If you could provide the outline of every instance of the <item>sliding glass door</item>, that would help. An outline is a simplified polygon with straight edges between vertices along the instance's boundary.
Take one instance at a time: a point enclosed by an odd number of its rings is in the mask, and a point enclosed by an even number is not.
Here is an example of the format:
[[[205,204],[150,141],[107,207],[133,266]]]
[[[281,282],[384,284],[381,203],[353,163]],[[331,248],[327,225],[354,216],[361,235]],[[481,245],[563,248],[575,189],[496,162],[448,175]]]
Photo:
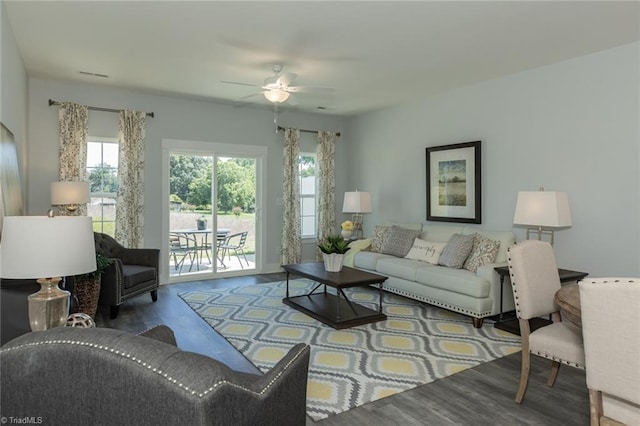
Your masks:
[[[169,281],[183,281],[209,278],[221,275],[237,275],[255,273],[260,270],[260,251],[261,231],[260,208],[262,183],[261,178],[264,148],[258,147],[245,147],[240,153],[237,146],[168,141],[164,150],[168,166],[165,173],[165,184],[168,196],[168,207],[165,215],[167,248],[165,269],[168,273]]]

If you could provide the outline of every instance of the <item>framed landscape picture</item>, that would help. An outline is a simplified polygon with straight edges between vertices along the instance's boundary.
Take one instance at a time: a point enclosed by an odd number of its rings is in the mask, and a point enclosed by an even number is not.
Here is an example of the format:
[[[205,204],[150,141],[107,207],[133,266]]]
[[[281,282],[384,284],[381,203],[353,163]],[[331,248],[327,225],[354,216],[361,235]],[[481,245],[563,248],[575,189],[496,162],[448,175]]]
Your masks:
[[[481,224],[481,141],[474,141],[426,148],[426,178],[427,220],[434,221],[469,223]]]

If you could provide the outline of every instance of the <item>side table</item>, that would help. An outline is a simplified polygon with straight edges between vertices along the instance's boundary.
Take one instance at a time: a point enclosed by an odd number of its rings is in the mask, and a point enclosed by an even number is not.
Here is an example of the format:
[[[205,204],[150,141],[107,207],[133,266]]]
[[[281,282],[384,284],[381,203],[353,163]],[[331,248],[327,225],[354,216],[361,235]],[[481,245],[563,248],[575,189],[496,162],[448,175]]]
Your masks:
[[[505,277],[509,277],[509,270],[508,266],[495,267],[494,269],[500,278],[500,312],[498,316],[498,320],[495,322],[494,327],[517,335],[520,335],[519,323],[514,311],[510,311],[514,314],[509,314],[509,318],[507,320],[503,311],[503,289]],[[558,271],[561,283],[566,283],[579,281],[586,277],[588,273],[584,272],[562,269],[559,268]],[[531,332],[543,326],[550,324],[550,320],[542,318],[534,318],[530,320],[530,324]]]

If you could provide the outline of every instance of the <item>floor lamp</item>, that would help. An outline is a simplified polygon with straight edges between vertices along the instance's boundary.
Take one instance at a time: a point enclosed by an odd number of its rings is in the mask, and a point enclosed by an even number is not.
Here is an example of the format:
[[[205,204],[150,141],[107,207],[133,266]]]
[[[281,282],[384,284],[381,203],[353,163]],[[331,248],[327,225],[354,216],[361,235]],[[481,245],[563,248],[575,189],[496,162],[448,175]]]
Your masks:
[[[62,277],[78,275],[95,271],[96,267],[95,248],[91,216],[62,216],[58,217],[38,216],[10,216],[4,218],[0,246],[0,274],[1,278],[22,279],[36,279],[42,289],[28,297],[29,320],[32,331],[39,331],[65,325],[69,312],[69,301],[70,293],[57,287]]]
[[[352,221],[354,225],[354,229],[353,230],[356,238],[363,238],[363,213],[372,213],[370,192],[361,192],[356,190],[352,192],[345,192],[343,203],[343,213],[352,213]]]
[[[551,246],[554,242],[554,230],[548,228],[553,228],[570,227],[572,223],[567,194],[564,192],[544,191],[543,187],[538,191],[527,191],[518,193],[513,224],[527,226],[527,231],[526,238],[529,239],[532,232],[537,234],[540,241],[543,235],[549,235]]]

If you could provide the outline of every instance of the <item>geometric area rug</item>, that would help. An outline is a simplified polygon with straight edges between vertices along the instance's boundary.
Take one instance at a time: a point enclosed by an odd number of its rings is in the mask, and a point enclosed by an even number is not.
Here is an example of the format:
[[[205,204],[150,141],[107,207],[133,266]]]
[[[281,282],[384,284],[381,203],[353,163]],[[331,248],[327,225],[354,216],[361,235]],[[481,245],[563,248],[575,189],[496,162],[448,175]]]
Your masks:
[[[521,349],[520,337],[497,329],[487,324],[480,329],[474,328],[470,318],[426,304],[385,292],[383,296],[383,310],[388,320],[340,330],[336,330],[282,303],[286,286],[285,281],[232,288],[226,288],[185,292],[179,295],[193,310],[264,373],[284,356],[295,343],[304,342],[311,346],[307,393],[307,414],[315,421],[350,409],[439,379],[486,362],[517,352]],[[377,310],[378,290],[365,287],[356,287],[345,291],[350,300]],[[290,297],[306,293],[316,284],[307,279],[296,279],[289,282]]]

